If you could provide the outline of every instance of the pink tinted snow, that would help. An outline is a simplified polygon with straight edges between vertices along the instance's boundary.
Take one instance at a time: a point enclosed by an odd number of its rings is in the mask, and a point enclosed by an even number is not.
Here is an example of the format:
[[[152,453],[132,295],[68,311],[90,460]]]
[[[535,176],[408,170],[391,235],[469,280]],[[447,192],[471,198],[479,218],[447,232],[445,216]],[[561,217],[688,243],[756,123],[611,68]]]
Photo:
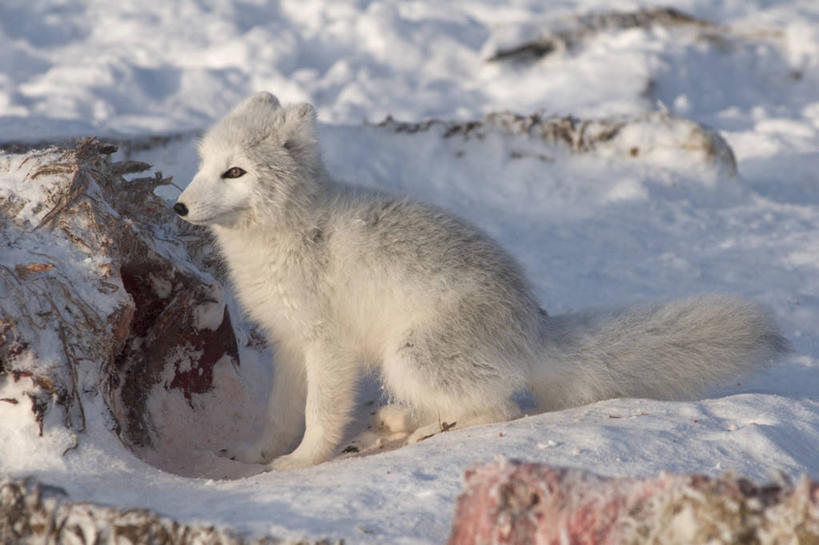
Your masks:
[[[819,543],[819,485],[805,477],[794,486],[788,482],[759,487],[747,480],[728,475],[714,478],[702,475],[675,475],[663,473],[653,478],[606,478],[586,471],[505,460],[471,468],[466,473],[466,490],[458,499],[449,545],[481,545],[486,544],[601,545],[633,543],[693,544],[714,541],[721,543]]]

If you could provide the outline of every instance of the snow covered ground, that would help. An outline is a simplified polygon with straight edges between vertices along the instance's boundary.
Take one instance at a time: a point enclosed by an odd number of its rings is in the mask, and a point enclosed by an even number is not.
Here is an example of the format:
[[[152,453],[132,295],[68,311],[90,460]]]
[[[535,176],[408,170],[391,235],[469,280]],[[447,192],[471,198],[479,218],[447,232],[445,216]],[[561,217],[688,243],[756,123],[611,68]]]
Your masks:
[[[41,439],[23,404],[0,404],[0,473],[31,476],[64,487],[73,498],[121,506],[145,506],[176,518],[228,526],[257,535],[344,538],[347,543],[444,543],[465,466],[499,456],[586,468],[607,475],[651,475],[661,471],[715,473],[730,470],[763,480],[776,471],[819,478],[819,65],[819,4],[810,0],[684,0],[673,7],[713,24],[610,30],[585,35],[579,43],[535,61],[486,61],[500,49],[534,38],[546,29],[571,28],[576,14],[662,5],[656,2],[565,0],[557,2],[475,0],[453,4],[430,1],[386,2],[275,1],[14,1],[0,5],[0,139],[5,142],[57,141],[67,136],[93,134],[124,140],[123,153],[152,163],[182,187],[196,170],[195,134],[253,90],[270,89],[286,102],[308,100],[318,106],[326,162],[339,179],[411,195],[447,207],[490,232],[523,263],[545,307],[554,315],[596,305],[613,305],[706,292],[730,292],[756,298],[772,309],[795,348],[792,355],[757,377],[739,377],[704,401],[681,403],[620,399],[495,425],[448,432],[419,444],[369,456],[344,458],[301,471],[255,474],[260,468],[238,468],[202,451],[203,478],[175,476],[142,462],[115,441],[103,418],[92,418],[80,448],[60,456],[72,439],[59,431],[57,414]],[[373,125],[388,115],[403,121],[477,119],[494,110],[589,117],[641,114],[658,108],[659,101],[673,113],[715,128],[735,152],[739,174],[732,178],[691,149],[664,145],[638,130],[634,154],[605,148],[577,155],[522,135],[492,133],[484,138],[444,137],[441,127],[410,133]],[[98,397],[86,401],[87,414],[105,414]],[[254,474],[229,481],[217,476]]]

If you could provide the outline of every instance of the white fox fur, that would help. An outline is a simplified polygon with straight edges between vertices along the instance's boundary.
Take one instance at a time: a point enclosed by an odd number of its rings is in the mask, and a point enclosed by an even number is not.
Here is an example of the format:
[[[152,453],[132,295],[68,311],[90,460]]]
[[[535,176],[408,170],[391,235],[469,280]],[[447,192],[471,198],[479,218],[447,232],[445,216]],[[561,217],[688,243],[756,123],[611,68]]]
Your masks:
[[[618,396],[678,399],[697,397],[705,389],[766,363],[788,346],[767,313],[753,302],[730,296],[701,296],[614,312],[549,317],[535,299],[519,265],[497,243],[471,225],[436,207],[332,183],[321,160],[312,106],[305,104],[283,107],[271,93],[258,93],[244,101],[206,133],[200,144],[201,168],[174,207],[187,221],[212,227],[225,258],[240,301],[273,342],[277,367],[270,401],[268,430],[257,441],[227,449],[227,454],[244,462],[271,462],[274,469],[320,464],[332,456],[341,439],[353,408],[356,379],[363,371],[376,369],[395,404],[411,411],[411,423],[390,407],[382,412],[384,425],[393,428],[419,424],[413,440],[438,431],[441,423],[463,426],[515,418],[521,414],[514,396],[528,390],[546,411]],[[303,438],[292,453],[283,455],[303,431]]]

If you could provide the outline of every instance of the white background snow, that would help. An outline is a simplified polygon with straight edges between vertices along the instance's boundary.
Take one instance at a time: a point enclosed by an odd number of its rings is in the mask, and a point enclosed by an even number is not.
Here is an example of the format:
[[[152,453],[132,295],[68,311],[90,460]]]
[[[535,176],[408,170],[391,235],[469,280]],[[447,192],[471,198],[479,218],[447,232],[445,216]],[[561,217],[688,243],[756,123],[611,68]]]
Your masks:
[[[66,488],[72,497],[121,506],[145,506],[182,520],[229,526],[256,535],[344,538],[349,543],[444,543],[465,466],[499,456],[584,468],[607,475],[653,475],[660,471],[716,473],[729,470],[762,480],[777,471],[819,479],[819,35],[819,3],[812,0],[685,0],[673,7],[722,25],[723,41],[697,39],[695,30],[639,29],[603,33],[570,50],[527,64],[485,62],[498,44],[514,44],[555,19],[596,10],[632,10],[658,2],[570,0],[553,1],[308,1],[8,0],[0,4],[0,140],[5,141],[57,141],[66,136],[94,134],[142,141],[152,135],[179,135],[167,144],[133,153],[184,185],[196,170],[195,134],[249,93],[267,88],[285,102],[310,101],[317,106],[327,164],[339,179],[411,195],[447,207],[491,233],[523,263],[545,307],[554,314],[597,305],[614,305],[708,292],[732,292],[755,298],[770,306],[794,347],[792,355],[757,377],[740,377],[704,401],[681,403],[620,399],[436,436],[420,444],[370,456],[339,459],[313,468],[229,480],[182,477],[154,469],[118,445],[102,418],[92,419],[78,450],[59,456],[72,440],[54,425],[39,439],[25,404],[0,406],[0,473],[37,478]],[[441,139],[439,133],[394,134],[361,121],[480,118],[485,113],[505,110],[591,117],[652,111],[660,101],[674,113],[714,127],[733,146],[740,175],[730,180],[691,160],[685,150],[665,150],[662,161],[563,153],[546,162],[535,155],[555,155],[555,149],[518,137],[493,136],[483,140]],[[217,470],[222,462],[210,452],[201,453]],[[86,413],[105,414],[96,397]]]

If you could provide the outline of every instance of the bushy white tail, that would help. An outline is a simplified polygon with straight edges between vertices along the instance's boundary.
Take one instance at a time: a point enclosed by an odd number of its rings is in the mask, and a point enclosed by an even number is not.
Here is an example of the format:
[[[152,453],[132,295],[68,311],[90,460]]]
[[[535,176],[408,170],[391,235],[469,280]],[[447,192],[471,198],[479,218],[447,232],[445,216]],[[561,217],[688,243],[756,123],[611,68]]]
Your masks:
[[[531,387],[543,410],[551,410],[616,397],[642,397],[671,400],[696,398],[707,390],[760,367],[788,349],[789,345],[767,312],[755,302],[732,296],[715,295],[690,297],[666,303],[641,306],[618,311],[580,313],[546,318],[545,364],[534,370]]]

